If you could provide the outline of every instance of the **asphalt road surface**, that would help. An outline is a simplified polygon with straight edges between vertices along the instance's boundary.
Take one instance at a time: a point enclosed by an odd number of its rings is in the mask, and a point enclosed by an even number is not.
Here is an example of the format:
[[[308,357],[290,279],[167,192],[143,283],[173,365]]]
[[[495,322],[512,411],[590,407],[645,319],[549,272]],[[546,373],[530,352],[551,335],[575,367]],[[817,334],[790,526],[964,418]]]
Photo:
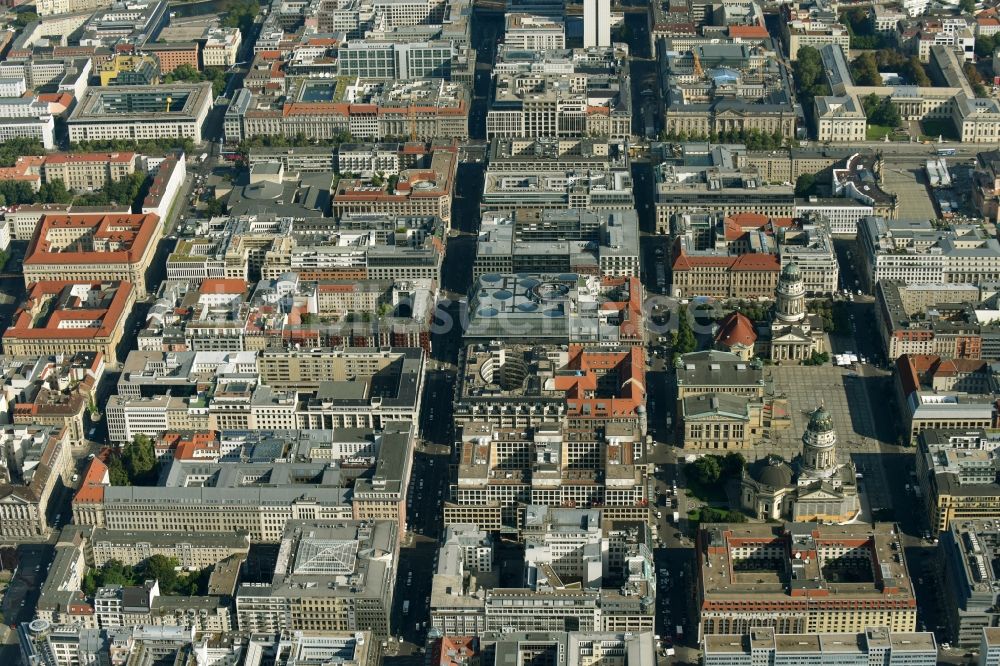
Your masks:
[[[8,633],[6,643],[0,649],[0,664],[20,664],[20,653],[17,643],[15,627],[22,622],[29,622],[34,618],[35,610],[41,586],[54,556],[54,548],[47,544],[24,544],[17,548],[19,562],[13,578],[0,604],[4,622],[13,629]]]

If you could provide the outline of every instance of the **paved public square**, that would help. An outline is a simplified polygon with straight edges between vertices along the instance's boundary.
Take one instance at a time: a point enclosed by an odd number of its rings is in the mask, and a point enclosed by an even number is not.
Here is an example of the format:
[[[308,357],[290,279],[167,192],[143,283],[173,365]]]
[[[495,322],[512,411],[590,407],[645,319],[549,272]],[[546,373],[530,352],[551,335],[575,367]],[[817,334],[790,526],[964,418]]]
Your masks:
[[[925,220],[937,218],[933,203],[926,187],[926,176],[922,166],[906,166],[898,167],[884,167],[882,171],[883,187],[886,191],[894,193],[898,196],[898,218],[908,220]]]
[[[874,415],[880,406],[888,405],[882,395],[886,384],[873,368],[865,367],[865,374],[859,374],[855,369],[824,365],[820,366],[773,366],[765,369],[765,378],[775,397],[786,399],[792,427],[782,430],[771,430],[772,444],[759,447],[754,453],[759,456],[775,453],[787,460],[792,460],[801,453],[801,438],[812,411],[821,404],[831,414],[838,437],[838,457],[843,462],[851,460],[863,475],[862,490],[870,506],[876,508],[892,506],[891,496],[888,490],[880,455],[879,428]]]
[[[789,404],[789,413],[792,423],[792,428],[772,433],[782,440],[789,438],[798,441],[808,422],[811,412],[822,405],[831,413],[840,442],[846,444],[862,443],[867,438],[876,438],[876,431],[868,395],[865,389],[865,382],[871,380],[860,376],[853,369],[825,365],[821,366],[775,366],[765,369],[765,375],[773,386],[775,398],[785,398]]]

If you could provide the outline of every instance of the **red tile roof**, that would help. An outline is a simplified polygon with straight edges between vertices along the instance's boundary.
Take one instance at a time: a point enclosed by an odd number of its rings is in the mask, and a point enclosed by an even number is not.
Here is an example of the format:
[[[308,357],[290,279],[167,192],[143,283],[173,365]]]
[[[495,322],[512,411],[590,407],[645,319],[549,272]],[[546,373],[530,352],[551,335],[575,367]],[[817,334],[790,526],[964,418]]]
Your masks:
[[[572,374],[558,374],[554,379],[554,387],[565,392],[569,411],[577,416],[587,414],[594,418],[604,418],[633,415],[638,407],[645,404],[645,351],[639,345],[624,351],[599,351],[579,345],[569,345],[569,359],[564,369],[580,371]],[[608,372],[617,372],[618,395],[610,398],[597,398],[591,397],[597,389],[598,378]]]
[[[467,666],[479,655],[478,638],[474,636],[445,636],[440,639],[438,658],[432,662],[432,666]]]
[[[59,93],[42,93],[38,95],[38,101],[50,104],[50,112],[60,113],[69,108],[74,99],[72,94],[65,92]],[[62,111],[57,111],[51,108],[51,105],[57,105],[63,107]]]
[[[940,357],[933,355],[914,355],[904,354],[896,359],[896,371],[904,396],[908,396],[914,392],[920,390],[921,384],[920,376],[935,367],[940,361]]]
[[[248,289],[246,282],[240,279],[214,278],[208,278],[203,280],[199,288],[199,294],[238,294],[246,292]]]
[[[975,359],[942,359],[935,370],[932,373],[934,377],[957,376],[972,373],[983,370],[988,364],[986,361]]]
[[[44,161],[47,163],[90,163],[94,162],[109,163],[128,163],[134,161],[136,154],[132,152],[115,152],[109,153],[92,152],[88,153],[59,153],[46,156]]]
[[[98,503],[103,502],[105,485],[109,485],[108,478],[108,467],[99,459],[95,458],[90,463],[84,475],[79,489],[73,499],[73,503]]]
[[[726,316],[720,323],[720,327],[715,337],[715,342],[730,348],[739,345],[752,346],[757,339],[753,324],[746,316],[738,312],[733,312]]]
[[[111,336],[127,315],[126,307],[131,299],[133,288],[130,282],[44,281],[34,284],[29,293],[26,304],[16,311],[11,326],[3,332],[5,346],[8,340],[37,340],[107,338]],[[36,327],[31,308],[44,299],[60,296],[64,289],[81,284],[86,285],[93,289],[115,289],[108,307],[81,308],[78,303],[72,310],[54,310],[43,327]],[[97,326],[59,328],[59,323],[67,320],[99,322]]]
[[[751,26],[746,26],[737,25],[733,26],[729,26],[728,31],[730,38],[758,39],[766,39],[770,37],[766,27],[757,25]]]
[[[780,263],[777,255],[771,254],[745,254],[737,257],[732,267],[732,271],[772,271],[776,272],[780,271]]]
[[[38,229],[29,246],[23,263],[26,267],[41,264],[52,264],[137,263],[145,254],[159,223],[159,216],[152,214],[96,215],[75,215],[54,214],[43,216]],[[92,239],[110,242],[125,249],[108,251],[97,251],[67,248],[52,248],[48,236],[51,229],[72,227],[89,230]]]

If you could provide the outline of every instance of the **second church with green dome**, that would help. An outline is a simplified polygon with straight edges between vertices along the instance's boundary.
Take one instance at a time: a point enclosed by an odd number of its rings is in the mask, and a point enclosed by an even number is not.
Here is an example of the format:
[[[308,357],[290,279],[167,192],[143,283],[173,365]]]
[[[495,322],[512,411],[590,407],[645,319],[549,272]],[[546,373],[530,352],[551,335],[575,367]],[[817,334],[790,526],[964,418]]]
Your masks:
[[[790,464],[776,456],[768,456],[751,463],[744,472],[741,484],[741,508],[760,519],[804,521],[845,522],[856,517],[860,508],[855,471],[851,463],[839,463],[837,459],[837,437],[830,414],[821,406],[812,413],[802,439],[802,455]]]

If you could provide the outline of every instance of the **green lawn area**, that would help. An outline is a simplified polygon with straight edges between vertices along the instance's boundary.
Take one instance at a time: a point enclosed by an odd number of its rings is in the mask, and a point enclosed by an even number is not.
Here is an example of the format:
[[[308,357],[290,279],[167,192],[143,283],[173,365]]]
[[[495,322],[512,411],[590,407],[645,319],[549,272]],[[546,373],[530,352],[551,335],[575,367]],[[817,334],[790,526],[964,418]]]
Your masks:
[[[883,140],[885,136],[889,135],[891,141],[892,137],[891,135],[894,128],[886,126],[871,124],[867,125],[867,139],[870,141],[874,141]]]
[[[936,120],[927,120],[920,123],[922,133],[920,137],[921,140],[931,140],[936,141],[940,136],[947,140],[960,140],[956,132],[953,123],[949,120]]]

